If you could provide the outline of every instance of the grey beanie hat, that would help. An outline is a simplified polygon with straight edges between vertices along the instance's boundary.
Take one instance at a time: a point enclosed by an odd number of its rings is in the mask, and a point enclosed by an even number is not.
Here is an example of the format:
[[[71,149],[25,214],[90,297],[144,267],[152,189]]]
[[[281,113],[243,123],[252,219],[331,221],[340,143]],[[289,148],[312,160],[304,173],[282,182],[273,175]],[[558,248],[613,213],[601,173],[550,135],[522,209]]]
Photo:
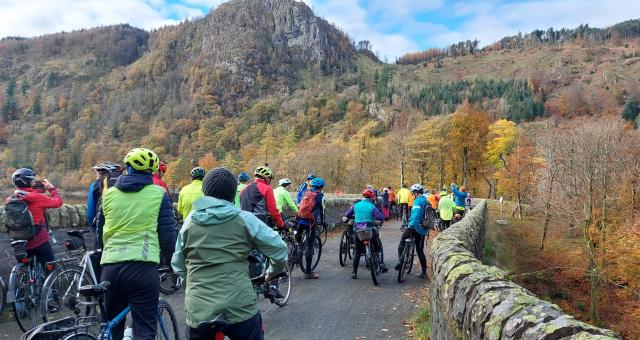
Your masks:
[[[230,202],[234,202],[236,193],[237,183],[238,183],[235,175],[227,169],[222,167],[217,167],[207,172],[202,183],[202,190],[204,195],[226,200]]]

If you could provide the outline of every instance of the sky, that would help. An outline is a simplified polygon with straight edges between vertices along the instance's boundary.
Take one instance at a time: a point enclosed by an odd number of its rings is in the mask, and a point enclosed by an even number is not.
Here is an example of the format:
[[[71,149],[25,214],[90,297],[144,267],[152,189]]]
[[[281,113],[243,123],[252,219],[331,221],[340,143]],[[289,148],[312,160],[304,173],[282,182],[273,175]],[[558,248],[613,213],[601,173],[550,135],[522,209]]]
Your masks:
[[[301,0],[308,4],[316,14],[333,23],[349,34],[355,41],[368,40],[372,42],[374,52],[390,61],[406,53],[419,51],[431,47],[443,47],[464,40],[478,39],[482,46],[490,44],[505,36],[539,29],[568,27],[572,28],[584,23],[597,27],[604,27],[626,20],[640,17],[640,0],[456,0],[452,1],[438,0]],[[31,37],[45,34],[113,24],[128,23],[133,26],[149,29],[176,24],[187,18],[193,18],[205,15],[225,0],[0,0],[0,37],[11,36]]]

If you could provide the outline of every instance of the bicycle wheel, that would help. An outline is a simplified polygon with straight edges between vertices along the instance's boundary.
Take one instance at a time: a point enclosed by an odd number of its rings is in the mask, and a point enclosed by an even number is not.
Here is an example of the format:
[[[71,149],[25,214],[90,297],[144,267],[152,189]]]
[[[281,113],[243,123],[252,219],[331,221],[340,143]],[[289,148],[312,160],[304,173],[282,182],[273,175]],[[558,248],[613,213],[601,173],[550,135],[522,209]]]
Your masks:
[[[411,265],[410,263],[409,265],[410,260],[412,263],[412,259],[410,254],[411,250],[412,242],[410,241],[405,241],[405,246],[401,255],[400,261],[400,267],[398,271],[398,282],[404,282],[406,279],[406,273],[407,275]]]
[[[347,231],[344,231],[341,236],[340,244],[339,249],[339,262],[342,267],[346,266],[347,257],[349,257],[350,248],[349,241],[349,236]]]
[[[370,270],[373,283],[377,286],[378,284],[378,277],[377,279],[378,269],[377,261],[376,259],[377,255],[373,249],[373,244],[369,243],[366,248],[366,260]]]
[[[328,231],[325,223],[317,225],[317,235],[319,235],[321,240],[322,240],[323,247],[326,242],[328,237]]]
[[[29,268],[22,264],[14,266],[11,273],[9,284],[13,289],[13,298],[12,307],[16,322],[21,330],[25,332],[36,326],[40,322],[38,303],[39,290],[35,281],[30,278]]]
[[[179,339],[180,332],[176,316],[172,308],[168,302],[160,298],[158,305],[158,321],[159,321],[156,334],[156,339],[163,340],[175,340]]]
[[[6,303],[6,293],[7,291],[4,282],[0,276],[0,313],[1,315],[3,311]]]
[[[407,258],[409,259],[408,264],[409,268],[408,266],[407,274],[411,273],[412,268],[413,266],[415,255],[415,241],[412,236],[411,242],[408,248],[410,248],[410,256]]]
[[[316,235],[314,239],[312,251],[312,264],[311,271],[315,270],[319,262],[321,256],[322,248],[322,243],[320,237]],[[301,244],[302,251],[300,255],[299,265],[304,273],[306,273],[306,255],[307,251],[306,240],[306,235]]]
[[[97,340],[99,339],[95,336],[88,333],[73,333],[75,334],[70,334],[62,338],[62,340]]]
[[[160,274],[160,291],[162,294],[169,295],[174,293],[180,289],[182,285],[182,279],[176,274],[168,267],[162,267],[158,269]]]
[[[287,275],[284,277],[280,277],[277,282],[278,282],[278,288],[284,297],[279,299],[273,298],[274,303],[279,306],[285,306],[289,299],[291,293],[292,285],[291,287],[292,277],[292,272],[290,268],[287,268]]]
[[[96,304],[90,304],[81,297],[79,293],[79,287],[87,285],[92,285],[96,284],[86,271],[83,274],[83,267],[72,265],[66,265],[57,268],[47,278],[42,288],[42,298],[40,302],[40,311],[42,314],[44,322],[52,321],[75,315],[75,309],[81,306],[81,313],[79,316],[85,318],[95,318],[96,323],[100,320],[98,308]]]

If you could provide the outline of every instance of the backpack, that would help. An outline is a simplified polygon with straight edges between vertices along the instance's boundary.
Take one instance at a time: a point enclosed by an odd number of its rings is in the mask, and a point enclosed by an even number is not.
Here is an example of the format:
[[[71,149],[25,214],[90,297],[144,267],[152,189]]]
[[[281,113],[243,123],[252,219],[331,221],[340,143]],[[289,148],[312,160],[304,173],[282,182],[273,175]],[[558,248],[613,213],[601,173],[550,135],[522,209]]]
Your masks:
[[[16,193],[9,198],[4,207],[5,213],[5,225],[12,240],[30,240],[39,232],[40,228],[34,224],[32,215],[28,208],[27,204],[22,200],[22,196]]]
[[[307,191],[301,200],[297,217],[312,221],[315,219],[313,214],[314,206],[315,208],[316,198],[318,193],[311,191]]]
[[[110,187],[114,186],[117,180],[121,173],[117,171],[112,171],[100,177],[102,178],[96,182],[98,183],[94,188],[94,192],[92,193],[94,196],[96,204],[96,212],[94,220],[89,222],[97,229],[95,230],[97,237],[97,248],[102,248],[102,232],[105,221],[102,208],[102,199],[106,192]]]

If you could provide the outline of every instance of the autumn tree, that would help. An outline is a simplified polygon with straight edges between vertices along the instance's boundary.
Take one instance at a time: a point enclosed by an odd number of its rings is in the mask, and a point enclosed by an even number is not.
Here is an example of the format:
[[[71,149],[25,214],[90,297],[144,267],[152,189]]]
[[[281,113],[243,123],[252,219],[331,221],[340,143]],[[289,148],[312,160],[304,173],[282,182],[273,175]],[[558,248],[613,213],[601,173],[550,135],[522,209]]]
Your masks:
[[[628,121],[632,122],[637,128],[637,119],[639,112],[640,114],[640,109],[636,100],[632,97],[628,98],[624,106],[622,113],[622,117]]]
[[[484,156],[490,166],[489,170],[498,171],[507,167],[507,161],[506,159],[516,145],[518,140],[518,129],[514,123],[505,119],[500,119],[489,126],[489,133],[487,145]],[[487,197],[496,197],[497,179],[481,171],[481,174],[487,183],[489,188]]]
[[[446,163],[449,159],[449,142],[447,138],[450,124],[448,116],[440,116],[423,121],[416,127],[409,138],[410,160],[418,172],[421,181],[425,181],[426,172],[431,170],[433,174],[437,174],[437,182],[438,188],[442,187],[445,182],[445,177]]]
[[[522,206],[523,202],[530,199],[537,183],[537,175],[540,164],[540,160],[536,159],[534,147],[528,142],[524,136],[519,136],[518,144],[507,158],[505,164],[509,165],[504,167],[498,172],[497,176],[500,180],[499,185],[502,192],[516,199],[518,209],[519,219],[522,220],[523,214]]]
[[[213,153],[207,153],[201,158],[200,158],[197,165],[203,168],[207,171],[212,169],[216,167],[218,163]]]
[[[543,230],[540,247],[541,251],[545,246],[545,242],[552,214],[551,205],[553,195],[557,185],[557,179],[560,169],[560,147],[555,139],[556,135],[559,131],[548,122],[545,127],[545,131],[540,134],[537,139],[537,153],[542,162],[540,175],[538,195],[542,200],[542,204],[544,205]]]
[[[474,167],[481,167],[477,164],[481,161],[486,146],[489,129],[490,119],[489,114],[469,105],[465,105],[460,107],[453,115],[451,119],[451,126],[448,136],[452,152],[456,153],[460,156],[462,164],[462,181],[463,185],[467,185],[470,166],[470,162],[475,162]]]

